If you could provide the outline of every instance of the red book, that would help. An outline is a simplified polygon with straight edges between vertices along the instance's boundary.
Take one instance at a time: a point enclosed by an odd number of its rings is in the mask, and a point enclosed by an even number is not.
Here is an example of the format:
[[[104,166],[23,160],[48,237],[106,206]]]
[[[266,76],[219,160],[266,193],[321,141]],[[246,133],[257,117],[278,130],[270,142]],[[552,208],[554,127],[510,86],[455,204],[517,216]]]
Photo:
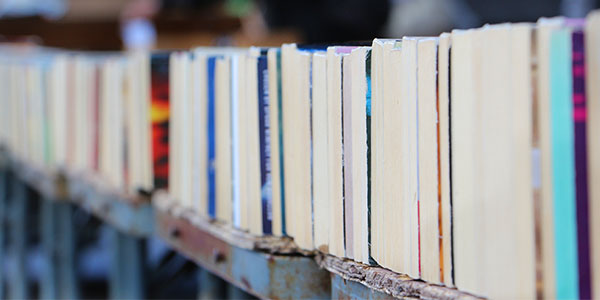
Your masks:
[[[166,53],[159,54],[153,54],[151,58],[151,101],[150,118],[152,125],[152,144],[153,178],[154,189],[164,189],[168,188],[169,167],[169,55]]]

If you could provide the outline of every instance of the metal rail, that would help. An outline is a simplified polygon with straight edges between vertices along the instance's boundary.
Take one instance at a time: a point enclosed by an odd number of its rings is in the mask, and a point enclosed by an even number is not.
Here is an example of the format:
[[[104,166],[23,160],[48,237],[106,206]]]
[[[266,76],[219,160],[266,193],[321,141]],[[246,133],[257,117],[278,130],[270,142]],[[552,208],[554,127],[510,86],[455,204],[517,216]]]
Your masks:
[[[111,226],[112,257],[110,287],[110,298],[144,298],[143,265],[140,248],[141,239],[157,235],[181,254],[192,260],[203,268],[203,281],[218,281],[216,275],[242,290],[260,298],[285,299],[365,298],[369,299],[400,298],[453,299],[474,299],[478,297],[451,288],[430,284],[375,266],[368,266],[345,259],[299,249],[289,237],[255,236],[217,221],[212,221],[176,206],[166,193],[155,193],[150,200],[147,196],[132,196],[111,189],[99,179],[88,174],[67,173],[59,170],[47,170],[24,162],[0,150],[0,236],[8,232],[10,245],[6,254],[14,256],[8,293],[10,298],[27,298],[27,281],[24,262],[25,244],[25,229],[24,222],[28,188],[37,191],[43,198],[41,209],[42,242],[48,267],[42,276],[41,295],[45,298],[78,298],[73,250],[74,236],[70,215],[75,205],[82,208]],[[202,288],[199,298],[205,298],[212,290]],[[5,250],[0,239],[0,255]],[[0,277],[0,296],[3,289]],[[234,295],[240,291],[229,292]]]

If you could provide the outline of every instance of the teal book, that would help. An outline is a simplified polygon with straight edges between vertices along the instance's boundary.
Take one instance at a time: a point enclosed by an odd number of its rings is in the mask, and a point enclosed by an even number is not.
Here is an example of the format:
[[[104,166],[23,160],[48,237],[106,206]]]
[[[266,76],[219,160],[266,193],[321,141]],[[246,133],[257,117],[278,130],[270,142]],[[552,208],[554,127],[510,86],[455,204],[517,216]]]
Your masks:
[[[551,40],[550,63],[551,121],[553,181],[553,190],[555,247],[556,281],[556,296],[560,299],[575,299],[579,298],[578,287],[578,260],[576,206],[575,171],[574,139],[573,106],[571,97],[573,89],[572,74],[571,33],[570,29],[561,29],[552,33]]]

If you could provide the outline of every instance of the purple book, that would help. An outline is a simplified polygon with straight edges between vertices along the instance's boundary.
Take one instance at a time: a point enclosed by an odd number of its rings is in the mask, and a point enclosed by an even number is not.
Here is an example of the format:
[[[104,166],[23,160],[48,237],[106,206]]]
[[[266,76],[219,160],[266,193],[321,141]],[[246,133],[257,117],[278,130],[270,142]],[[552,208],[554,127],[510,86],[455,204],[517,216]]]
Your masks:
[[[591,299],[590,257],[588,203],[588,182],[587,159],[586,120],[585,70],[584,35],[583,31],[579,30],[575,30],[572,35],[572,47],[573,103],[574,137],[576,193],[577,229],[578,260],[579,278],[579,297],[582,299]]]

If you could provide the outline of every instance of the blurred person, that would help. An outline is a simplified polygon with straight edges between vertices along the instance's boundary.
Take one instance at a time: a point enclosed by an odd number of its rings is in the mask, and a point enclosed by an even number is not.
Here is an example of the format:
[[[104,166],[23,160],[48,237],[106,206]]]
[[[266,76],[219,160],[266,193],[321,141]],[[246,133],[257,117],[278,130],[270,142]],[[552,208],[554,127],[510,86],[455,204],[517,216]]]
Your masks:
[[[247,3],[254,5],[258,9],[248,9],[241,21],[244,32],[255,35],[266,35],[270,29],[292,28],[299,32],[306,43],[323,43],[340,42],[354,40],[370,40],[380,35],[387,21],[390,5],[389,0],[305,0],[299,1],[259,0],[255,2],[248,0],[230,0],[226,1],[210,0],[134,0],[123,12],[122,19],[125,24],[128,20],[144,18],[148,19],[162,11],[188,11],[199,10],[219,2],[224,3],[228,2]]]
[[[389,16],[390,4],[389,0],[312,0],[296,1],[262,0],[260,4],[267,23],[271,27],[295,27],[301,31],[307,43],[321,43],[342,42],[355,40],[370,40],[380,36]]]
[[[561,15],[574,18],[580,18],[599,5],[600,0],[392,0],[391,17],[386,29],[386,35],[397,37],[407,35],[437,35],[445,31],[450,31],[455,28],[460,29],[479,27],[485,24],[490,24],[506,22],[535,22],[541,17],[551,17]]]

